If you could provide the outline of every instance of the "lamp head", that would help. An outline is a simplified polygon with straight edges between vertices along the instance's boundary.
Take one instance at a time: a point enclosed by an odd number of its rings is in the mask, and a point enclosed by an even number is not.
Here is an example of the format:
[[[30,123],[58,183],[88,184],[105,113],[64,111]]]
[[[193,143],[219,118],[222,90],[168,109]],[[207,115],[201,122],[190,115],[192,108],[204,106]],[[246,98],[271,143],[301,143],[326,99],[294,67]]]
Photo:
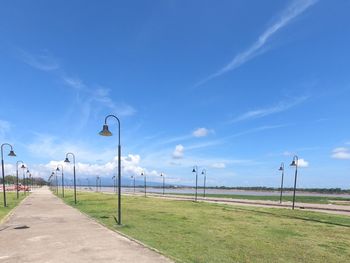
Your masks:
[[[196,171],[196,169],[194,167],[192,171],[194,174]]]
[[[56,171],[60,171],[59,166],[58,168],[57,166]]]
[[[68,158],[67,156],[64,161],[66,163],[70,163],[69,159]]]
[[[145,175],[143,174],[145,173],[141,172],[141,176]]]
[[[25,168],[24,164],[22,164],[21,169],[25,169],[26,167]]]
[[[15,157],[16,155],[13,150],[11,150],[8,155],[8,156]]]
[[[297,166],[297,164],[296,160],[293,160],[291,164],[289,165],[292,166]]]
[[[107,124],[104,124],[103,127],[102,131],[101,131],[98,133],[102,136],[112,136],[112,134],[109,130],[109,128]]]
[[[27,169],[26,173],[30,173],[29,169]]]

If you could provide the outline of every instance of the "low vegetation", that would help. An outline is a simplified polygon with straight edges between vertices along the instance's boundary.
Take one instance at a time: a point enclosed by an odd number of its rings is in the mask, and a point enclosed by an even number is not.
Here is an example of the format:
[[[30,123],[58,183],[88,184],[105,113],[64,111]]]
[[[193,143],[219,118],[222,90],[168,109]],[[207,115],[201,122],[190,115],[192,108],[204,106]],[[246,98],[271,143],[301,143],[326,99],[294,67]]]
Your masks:
[[[77,205],[74,205],[72,192],[67,192],[64,201],[101,222],[108,227],[124,233],[160,251],[178,262],[318,262],[347,262],[350,257],[350,217],[321,213],[296,210],[269,208],[256,208],[186,201],[170,200],[149,197],[133,196],[122,196],[123,226],[117,226],[115,221],[117,198],[114,194],[91,193],[79,192]]]
[[[22,191],[19,195],[19,199],[17,199],[16,194],[15,192],[7,192],[6,195],[7,207],[4,207],[3,203],[4,204],[3,194],[1,191],[0,196],[0,222],[2,221],[7,214],[23,200],[29,193],[28,192],[25,196],[23,192]]]

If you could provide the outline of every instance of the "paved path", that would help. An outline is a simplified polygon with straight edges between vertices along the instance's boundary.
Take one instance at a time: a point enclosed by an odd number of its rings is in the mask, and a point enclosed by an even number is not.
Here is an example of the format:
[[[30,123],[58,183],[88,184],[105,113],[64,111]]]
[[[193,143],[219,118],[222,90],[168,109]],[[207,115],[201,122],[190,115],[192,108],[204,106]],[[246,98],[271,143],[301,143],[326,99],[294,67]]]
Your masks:
[[[58,198],[51,193],[47,188],[42,188],[33,193],[16,208],[12,216],[4,223],[0,225],[0,262],[66,262],[75,263],[82,262],[86,263],[91,262],[125,262],[130,263],[134,262],[141,263],[172,262],[163,256],[106,228],[85,216],[75,209],[65,204]]]

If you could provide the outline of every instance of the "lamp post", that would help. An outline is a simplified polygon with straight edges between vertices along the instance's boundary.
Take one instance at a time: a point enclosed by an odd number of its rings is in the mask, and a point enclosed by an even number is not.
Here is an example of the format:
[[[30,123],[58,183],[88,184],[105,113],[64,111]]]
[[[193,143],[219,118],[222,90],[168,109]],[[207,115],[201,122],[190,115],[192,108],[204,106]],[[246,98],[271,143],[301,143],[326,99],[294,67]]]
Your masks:
[[[135,195],[135,176],[133,175],[132,174],[131,179],[133,179],[133,191]]]
[[[296,154],[293,158],[293,160],[291,164],[289,165],[291,166],[295,166],[295,176],[294,185],[293,198],[293,202],[292,209],[294,210],[295,205],[295,201],[296,185],[297,181],[298,165],[298,161],[299,159],[297,155]]]
[[[282,162],[280,167],[279,170],[279,172],[280,170],[282,175],[281,178],[281,182],[280,197],[280,203],[282,203],[282,199],[283,187],[284,171],[285,170],[284,167],[284,163]]]
[[[109,130],[107,123],[108,118],[114,118],[117,120],[118,124],[118,219],[117,221],[118,225],[121,225],[121,144],[120,139],[121,135],[120,122],[119,118],[114,115],[109,115],[105,117],[105,120],[102,131],[99,134],[103,136],[112,136],[112,134]]]
[[[115,178],[117,177],[113,176],[112,178],[113,184],[113,192],[116,192],[116,185]]]
[[[204,181],[203,196],[205,199],[206,195],[206,169],[203,169],[201,174],[204,175]]]
[[[99,176],[97,176],[96,179],[96,192],[100,191],[99,190]]]
[[[56,187],[56,193],[58,196],[58,187],[59,189],[58,183],[58,179],[57,172],[60,171],[56,169],[55,171],[55,175]]]
[[[25,177],[26,184],[25,191],[25,195],[27,191],[28,188],[29,190],[29,182],[28,181],[30,172],[27,166],[27,170],[26,173],[27,177]],[[26,188],[27,186],[27,190]]]
[[[25,186],[24,188],[25,184],[25,172],[26,166],[24,165],[21,166],[22,172],[22,184],[24,193],[23,191],[24,195],[25,193]]]
[[[52,171],[50,178],[53,178],[55,176],[55,172]],[[52,188],[54,187],[51,187],[52,192],[54,190]],[[53,184],[55,184],[54,182]]]
[[[28,176],[29,181],[28,186],[30,182],[31,188],[30,189],[32,192],[33,185],[32,176],[30,172],[29,174],[29,178]]]
[[[74,200],[75,204],[77,203],[76,192],[76,176],[75,161],[75,155],[73,153],[69,152],[70,153],[66,153],[66,157],[64,161],[64,162],[69,163],[70,163],[70,159],[69,161],[68,157],[70,154],[73,158],[73,168],[74,184]]]
[[[192,172],[196,174],[196,179],[195,194],[195,201],[197,201],[197,197],[198,183],[198,167],[196,164],[193,168]]]
[[[146,174],[143,172],[141,172],[141,176],[144,176],[144,194],[146,198],[147,189],[146,180]]]
[[[163,181],[163,196],[165,193],[165,176],[162,172],[160,175],[162,177]]]
[[[3,153],[3,148],[5,145],[10,147],[11,150],[10,151],[8,155],[9,156],[13,157],[17,155],[14,153],[12,145],[11,145],[7,143],[3,143],[1,146],[1,157],[2,171],[3,191],[4,203],[4,207],[8,206],[7,205],[6,201],[6,197],[5,180],[4,164]]]
[[[64,199],[64,179],[63,166],[62,164],[58,164],[56,170],[56,171],[60,171],[59,166],[61,167],[61,175],[62,189],[62,196]]]
[[[17,161],[16,164],[16,195],[18,200],[19,196],[19,184],[18,171],[18,167],[19,163],[23,163],[22,164],[21,168],[25,169],[25,167],[23,161]]]

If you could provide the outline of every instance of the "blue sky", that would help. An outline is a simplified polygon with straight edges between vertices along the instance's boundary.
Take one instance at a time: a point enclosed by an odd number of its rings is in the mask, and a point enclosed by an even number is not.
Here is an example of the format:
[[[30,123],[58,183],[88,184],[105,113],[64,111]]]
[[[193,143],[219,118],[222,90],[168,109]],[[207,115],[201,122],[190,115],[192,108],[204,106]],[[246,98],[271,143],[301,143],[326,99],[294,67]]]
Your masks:
[[[159,173],[164,172],[172,183],[193,184],[192,165],[207,169],[208,185],[279,186],[280,175],[277,170],[281,162],[290,163],[295,153],[301,158],[298,187],[336,187],[349,188],[350,126],[348,121],[350,92],[349,70],[350,66],[350,32],[349,1],[302,0],[292,1],[162,1],[34,1],[3,1],[0,10],[0,106],[0,140],[13,144],[19,158],[27,163],[34,174],[46,177],[69,150],[75,152],[79,163],[78,172],[81,177],[110,176],[115,175],[117,137],[105,138],[97,135],[107,114],[113,113],[120,117],[122,125],[122,142],[123,176],[127,178],[144,170],[154,181],[160,181]],[[286,186],[292,186],[294,169],[288,167],[286,171]],[[117,134],[116,123],[111,121],[111,130]],[[8,174],[14,169],[13,165],[7,165]],[[15,160],[7,158],[5,162],[14,164]],[[67,176],[71,174],[71,168],[67,167]]]

